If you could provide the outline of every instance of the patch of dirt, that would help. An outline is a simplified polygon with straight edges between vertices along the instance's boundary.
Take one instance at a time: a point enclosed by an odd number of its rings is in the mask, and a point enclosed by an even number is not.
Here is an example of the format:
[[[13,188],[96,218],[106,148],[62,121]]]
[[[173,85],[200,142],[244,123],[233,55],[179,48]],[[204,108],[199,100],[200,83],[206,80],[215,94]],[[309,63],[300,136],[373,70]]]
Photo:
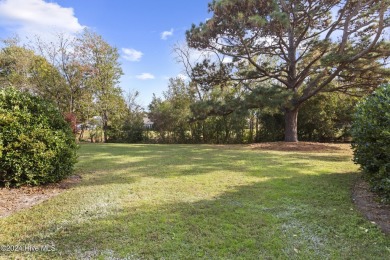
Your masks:
[[[31,207],[59,194],[65,190],[68,189],[81,180],[81,176],[75,175],[55,184],[50,184],[42,186],[37,187],[25,186],[18,188],[0,188],[0,218],[8,216],[15,212],[19,211],[19,210]]]
[[[375,193],[371,192],[368,183],[361,179],[359,179],[355,185],[353,191],[352,198],[356,206],[363,215],[369,220],[379,226],[384,233],[390,235],[390,205],[383,204],[379,202],[379,198]]]
[[[284,151],[305,152],[319,152],[317,153],[326,152],[330,152],[351,151],[350,144],[346,143],[328,143],[306,142],[266,142],[262,143],[250,144],[250,148],[254,149],[265,150]]]

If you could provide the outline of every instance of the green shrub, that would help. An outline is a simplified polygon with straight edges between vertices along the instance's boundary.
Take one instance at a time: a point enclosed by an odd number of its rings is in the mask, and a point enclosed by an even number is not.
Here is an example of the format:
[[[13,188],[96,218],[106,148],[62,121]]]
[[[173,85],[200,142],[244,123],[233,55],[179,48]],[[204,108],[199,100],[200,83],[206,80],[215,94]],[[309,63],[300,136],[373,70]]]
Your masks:
[[[259,132],[255,141],[258,142],[281,141],[284,139],[284,116],[282,112],[277,112],[275,113],[266,111],[262,111],[259,116],[258,118],[261,128],[260,126]]]
[[[370,183],[373,190],[381,194],[386,201],[390,201],[390,85],[386,85],[378,89],[370,96],[362,102],[357,105],[357,110],[352,128],[354,159],[356,163],[360,164],[364,175]]]
[[[325,142],[342,141],[349,138],[351,133],[349,133],[355,106],[358,100],[356,97],[352,97],[338,93],[321,93],[321,94],[314,96],[302,105],[299,111],[298,118],[298,136],[300,141],[308,141]]]
[[[77,146],[70,127],[61,114],[52,104],[40,98],[31,95],[27,93],[22,93],[12,89],[0,89],[0,184],[8,186],[35,185],[52,182],[56,182],[71,174],[76,160],[76,150]]]

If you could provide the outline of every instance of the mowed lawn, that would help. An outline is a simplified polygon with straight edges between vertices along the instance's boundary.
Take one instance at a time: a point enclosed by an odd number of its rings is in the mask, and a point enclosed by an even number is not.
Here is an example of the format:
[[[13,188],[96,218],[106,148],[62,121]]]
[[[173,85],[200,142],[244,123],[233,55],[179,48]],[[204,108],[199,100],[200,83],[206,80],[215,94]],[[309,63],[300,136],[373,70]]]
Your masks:
[[[358,175],[358,167],[352,163],[350,150],[337,150],[330,152],[289,152],[252,149],[247,146],[175,145],[82,144],[80,150],[76,173],[82,175],[82,181],[59,195],[40,204],[0,220],[0,245],[50,245],[56,248],[54,252],[0,252],[0,258],[21,259],[213,259],[383,259],[390,257],[390,238],[382,233],[376,225],[364,219],[354,206],[351,197],[351,189]]]

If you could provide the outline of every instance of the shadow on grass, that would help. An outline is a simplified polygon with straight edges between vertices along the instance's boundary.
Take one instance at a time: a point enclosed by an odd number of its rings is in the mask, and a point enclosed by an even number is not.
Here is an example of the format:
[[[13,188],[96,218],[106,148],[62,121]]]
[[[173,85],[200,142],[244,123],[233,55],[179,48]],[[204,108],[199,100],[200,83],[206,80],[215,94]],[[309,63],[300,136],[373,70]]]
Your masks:
[[[46,229],[58,231],[43,239],[41,235],[28,236],[24,243],[40,240],[44,243],[48,241],[54,242],[59,250],[67,256],[78,258],[117,257],[129,257],[151,259],[163,258],[172,259],[193,259],[197,258],[218,259],[232,259],[236,258],[249,259],[280,258],[284,259],[293,258],[307,259],[340,258],[378,259],[387,255],[386,247],[390,241],[352,210],[349,188],[357,175],[350,173],[328,174],[316,176],[300,175],[283,179],[271,179],[249,185],[235,187],[217,197],[190,202],[169,203],[157,206],[143,207],[124,206],[122,210],[85,222],[64,224],[56,223]],[[369,232],[364,230],[370,228]]]
[[[288,156],[295,159],[311,159],[318,160],[326,162],[341,162],[350,161],[352,160],[352,156],[348,155],[333,154],[325,155],[312,154],[308,155],[303,155],[296,154]]]
[[[337,154],[330,155],[283,153],[285,160],[281,161],[280,154],[242,149],[242,147],[236,146],[229,148],[222,146],[201,145],[197,146],[189,145],[130,145],[112,144],[98,145],[92,145],[84,145],[82,153],[82,160],[77,164],[77,169],[87,177],[89,181],[81,182],[80,186],[95,185],[104,185],[108,183],[116,183],[133,182],[137,179],[142,177],[165,178],[196,175],[211,174],[222,171],[226,172],[243,173],[253,176],[275,178],[273,177],[287,178],[313,170],[310,160],[314,160],[326,162],[347,162],[351,157]]]

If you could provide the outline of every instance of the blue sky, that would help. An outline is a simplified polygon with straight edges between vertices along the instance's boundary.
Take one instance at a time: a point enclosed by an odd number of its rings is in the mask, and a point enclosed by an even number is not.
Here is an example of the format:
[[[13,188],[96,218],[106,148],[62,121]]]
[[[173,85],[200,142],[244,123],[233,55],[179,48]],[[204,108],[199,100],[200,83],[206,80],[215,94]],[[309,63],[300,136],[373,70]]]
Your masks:
[[[22,37],[59,31],[73,34],[79,31],[84,27],[88,27],[100,35],[109,43],[117,48],[121,56],[120,61],[125,74],[122,78],[120,86],[126,91],[136,90],[140,92],[140,103],[146,107],[151,100],[153,92],[159,96],[167,87],[168,78],[179,76],[182,72],[182,66],[176,63],[172,51],[174,44],[185,42],[185,32],[193,23],[197,24],[204,21],[211,16],[207,11],[208,0],[0,0],[0,38],[7,38],[16,34]]]

